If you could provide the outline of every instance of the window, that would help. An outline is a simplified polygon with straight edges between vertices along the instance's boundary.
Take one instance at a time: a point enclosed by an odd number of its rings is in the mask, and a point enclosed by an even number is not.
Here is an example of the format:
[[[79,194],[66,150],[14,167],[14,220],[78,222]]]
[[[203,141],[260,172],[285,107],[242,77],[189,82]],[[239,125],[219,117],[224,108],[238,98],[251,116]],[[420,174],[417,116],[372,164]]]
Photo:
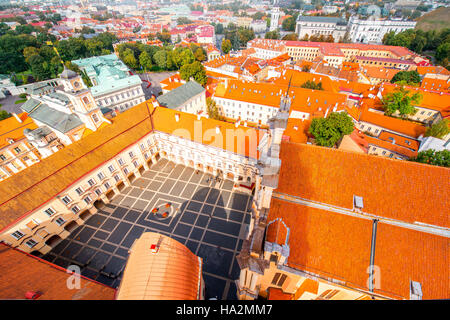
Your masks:
[[[99,180],[103,180],[105,177],[103,173],[101,172],[100,171],[97,175],[99,179]]]
[[[110,165],[108,168],[111,173],[114,172],[115,168],[113,165]]]
[[[87,205],[88,204],[91,203],[92,200],[91,199],[88,195],[87,197],[86,197],[83,199]]]
[[[89,179],[88,182],[89,185],[92,186],[95,184],[95,180],[93,179]]]
[[[2,153],[0,156],[0,160],[6,160],[6,158]]]
[[[129,172],[130,171],[126,168],[125,167],[123,171],[126,176]]]
[[[37,245],[37,242],[35,240],[31,239],[25,242],[25,244],[30,248],[32,248]]]
[[[145,146],[142,142],[140,145],[140,149],[143,150],[145,149]]]
[[[24,235],[25,234],[21,232],[17,230],[18,231],[16,231],[10,235],[12,236],[12,237],[17,240],[21,239]]]
[[[72,200],[69,196],[65,196],[60,200],[62,200],[64,204],[69,204]]]
[[[56,219],[55,222],[58,226],[62,226],[66,221],[62,218],[60,217]]]
[[[56,213],[55,212],[52,208],[49,208],[43,211],[47,214],[47,215],[51,217],[52,216]]]
[[[119,175],[116,174],[114,177],[114,178],[117,183],[120,179]]]
[[[71,208],[72,212],[76,214],[77,213],[80,211],[79,207],[75,205],[76,206],[74,206]]]
[[[136,161],[134,161],[133,164],[135,167],[136,169],[138,166],[140,164]]]
[[[102,193],[102,192],[99,188],[94,191],[99,197]]]
[[[20,153],[21,151],[22,150],[18,147],[16,147],[13,149],[17,152],[15,153]]]
[[[285,274],[277,273],[276,273],[272,281],[272,285],[281,286],[283,285],[287,277]]]
[[[79,196],[80,195],[83,193],[83,189],[80,187],[79,187],[75,190]]]
[[[104,185],[104,186],[106,190],[110,189],[111,186],[110,186],[109,182],[106,182]]]
[[[92,115],[92,119],[93,119],[96,124],[99,120],[98,116],[95,114]]]
[[[129,157],[132,158],[134,157],[134,153],[132,152],[133,151],[129,152]]]
[[[124,165],[124,161],[120,158],[119,157],[118,162],[120,165]]]

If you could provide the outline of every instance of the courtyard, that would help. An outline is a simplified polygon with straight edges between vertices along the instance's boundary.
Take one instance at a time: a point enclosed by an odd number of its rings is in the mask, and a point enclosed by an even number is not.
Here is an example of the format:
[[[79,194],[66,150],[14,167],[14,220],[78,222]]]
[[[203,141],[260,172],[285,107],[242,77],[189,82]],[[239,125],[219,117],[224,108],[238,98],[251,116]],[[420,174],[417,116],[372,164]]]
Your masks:
[[[205,283],[205,299],[216,298],[220,300],[236,300],[236,287],[233,281],[239,278],[239,267],[235,257],[240,251],[250,220],[251,195],[233,191],[233,182],[229,180],[216,181],[211,174],[201,172],[197,173],[193,168],[177,165],[162,158],[140,177],[132,182],[131,186],[125,188],[97,213],[87,220],[85,224],[72,232],[69,237],[63,240],[47,254],[43,258],[55,264],[66,268],[70,265],[79,265],[82,275],[115,288],[119,286],[128,255],[128,250],[136,239],[144,232],[157,232],[171,237],[184,244],[195,254],[203,259],[203,276]]]

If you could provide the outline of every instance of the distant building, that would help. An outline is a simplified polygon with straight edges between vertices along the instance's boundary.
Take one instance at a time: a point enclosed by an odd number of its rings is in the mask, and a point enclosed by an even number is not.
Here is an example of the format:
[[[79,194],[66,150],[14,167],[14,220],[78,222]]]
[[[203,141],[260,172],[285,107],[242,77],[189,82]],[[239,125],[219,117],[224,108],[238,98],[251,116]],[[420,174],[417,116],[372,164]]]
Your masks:
[[[37,83],[26,90],[30,97],[21,107],[23,111],[27,112],[29,116],[40,128],[30,128],[25,133],[25,135],[33,146],[37,148],[44,158],[57,151],[63,147],[71,144],[79,140],[84,136],[96,130],[103,124],[110,122],[104,118],[100,109],[97,105],[90,90],[86,87],[78,74],[70,70],[66,69],[61,73],[59,81],[62,83],[62,87],[55,88],[45,83]]]
[[[206,113],[206,97],[205,93],[206,91],[201,85],[194,81],[190,81],[172,90],[157,98],[158,103],[162,106],[177,110],[186,112],[196,114]]]
[[[314,36],[322,36],[326,37],[331,35],[334,38],[335,42],[344,37],[347,29],[347,25],[346,21],[341,18],[335,17],[306,16],[299,15],[297,19],[296,26],[296,32],[299,39],[303,39],[307,34],[309,37]]]
[[[138,75],[133,75],[124,63],[114,54],[99,56],[71,61],[80,67],[87,75],[90,79],[93,85],[90,89],[99,107],[107,107],[111,109],[115,109],[121,112],[132,107],[141,102],[145,101],[145,96],[141,86],[142,82]]]
[[[413,29],[416,25],[416,21],[410,21],[398,19],[394,20],[388,19],[370,19],[364,20],[359,18],[353,15],[349,20],[348,24],[348,28],[349,36],[352,42],[364,43],[381,44],[385,34],[393,31],[396,33],[402,32],[409,29]]]
[[[281,13],[280,14],[280,9],[277,7],[273,7],[271,13],[270,30],[270,31],[274,31],[274,30],[278,29],[279,21]]]
[[[444,136],[444,139],[441,139],[433,137],[426,137],[421,140],[421,141],[419,149],[419,152],[426,151],[431,149],[437,151],[450,150],[450,139],[448,136],[446,141]]]

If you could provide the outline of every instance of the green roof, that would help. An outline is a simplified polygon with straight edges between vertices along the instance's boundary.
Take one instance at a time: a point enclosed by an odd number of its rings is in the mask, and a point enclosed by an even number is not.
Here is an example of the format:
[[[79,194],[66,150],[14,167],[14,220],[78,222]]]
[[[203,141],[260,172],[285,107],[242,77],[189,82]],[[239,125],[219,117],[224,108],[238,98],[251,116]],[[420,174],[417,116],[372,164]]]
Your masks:
[[[93,95],[96,97],[121,89],[132,86],[138,85],[142,83],[141,79],[136,75],[130,75],[128,67],[114,54],[108,54],[110,55],[99,56],[71,61],[85,71],[87,75],[95,85],[90,88]]]
[[[38,106],[41,102],[32,98],[29,98],[25,103],[21,105],[21,109],[26,112],[29,113]]]
[[[184,104],[187,101],[193,97],[205,91],[205,90],[201,85],[194,81],[190,81],[185,84],[172,90],[165,94],[157,98],[157,101],[163,106],[170,108],[177,108]]]
[[[60,132],[65,133],[73,129],[83,125],[83,123],[76,114],[68,114],[58,110],[51,108],[45,104],[42,104],[32,112],[28,115],[34,120],[39,121]]]

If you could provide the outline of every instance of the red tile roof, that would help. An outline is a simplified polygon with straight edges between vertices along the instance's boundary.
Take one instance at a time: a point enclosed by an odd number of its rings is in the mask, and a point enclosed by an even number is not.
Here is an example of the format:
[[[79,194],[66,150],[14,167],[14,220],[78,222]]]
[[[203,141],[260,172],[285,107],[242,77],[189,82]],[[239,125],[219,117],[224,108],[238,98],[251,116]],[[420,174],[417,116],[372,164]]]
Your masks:
[[[69,289],[67,285],[67,281],[71,275],[65,269],[0,243],[0,267],[2,271],[0,274],[0,300],[9,299],[25,299],[25,294],[29,291],[39,291],[43,294],[37,299],[42,300],[113,300],[115,297],[116,290],[97,282],[81,276],[80,281],[81,287],[78,289]]]
[[[409,299],[409,294],[410,280],[421,283],[423,295],[423,299],[450,299],[449,248],[450,241],[449,238],[394,226],[383,223],[378,223],[377,232],[375,256],[375,263],[380,269],[380,281],[381,287],[376,292],[385,295]]]
[[[440,167],[349,152],[310,145],[282,142],[280,157],[282,162],[277,192],[284,193],[345,208],[353,209],[353,195],[364,197],[364,212],[383,217],[400,220],[411,223],[420,222],[443,227],[449,227],[448,210],[449,205],[448,196],[450,185],[450,168]]]

